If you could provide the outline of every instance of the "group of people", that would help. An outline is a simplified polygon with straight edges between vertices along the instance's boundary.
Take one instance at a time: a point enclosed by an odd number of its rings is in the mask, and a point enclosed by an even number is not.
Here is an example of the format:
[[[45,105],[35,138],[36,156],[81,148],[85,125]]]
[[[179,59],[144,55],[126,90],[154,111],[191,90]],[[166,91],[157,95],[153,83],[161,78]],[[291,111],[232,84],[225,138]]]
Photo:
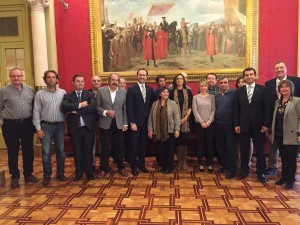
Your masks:
[[[102,28],[103,52],[104,56],[103,61],[105,71],[119,71],[130,65],[131,61],[134,57],[141,56],[145,59],[148,67],[153,60],[153,66],[158,68],[157,60],[168,58],[170,54],[175,54],[179,56],[186,56],[194,51],[201,53],[205,51],[211,62],[215,61],[214,57],[220,53],[227,55],[236,55],[241,57],[245,57],[245,43],[246,37],[245,26],[241,23],[232,23],[226,22],[218,23],[212,22],[208,25],[199,26],[197,22],[186,22],[184,17],[178,21],[179,25],[177,29],[177,20],[169,23],[164,15],[161,22],[144,22],[141,17],[139,22],[135,17],[131,23],[126,23],[124,27],[118,26],[116,24],[104,25]]]
[[[216,172],[223,173],[229,179],[236,177],[242,180],[250,174],[249,161],[251,157],[250,148],[252,142],[255,150],[257,161],[256,165],[258,180],[263,183],[267,182],[266,175],[276,173],[278,168],[278,149],[282,160],[282,176],[275,184],[280,185],[285,184],[286,189],[292,188],[295,181],[297,152],[300,141],[300,93],[300,78],[287,76],[287,70],[284,62],[277,62],[274,67],[276,76],[263,86],[256,83],[257,77],[256,70],[250,67],[243,70],[243,76],[236,81],[236,89],[230,89],[229,78],[223,77],[217,78],[217,74],[209,73],[205,79],[199,81],[199,93],[193,96],[191,89],[187,85],[187,75],[184,71],[174,76],[172,84],[167,88],[164,75],[157,76],[156,82],[159,87],[155,90],[146,84],[149,72],[143,68],[137,70],[137,82],[126,89],[126,80],[115,73],[109,74],[107,85],[102,87],[100,75],[92,78],[93,89],[85,90],[85,81],[83,75],[77,74],[72,79],[74,90],[69,93],[58,87],[59,76],[55,70],[46,70],[43,77],[46,87],[35,94],[32,88],[22,83],[23,74],[19,68],[12,69],[9,74],[12,83],[0,90],[0,107],[1,115],[0,122],[8,152],[8,163],[11,176],[11,189],[19,186],[18,152],[21,144],[23,159],[23,172],[26,182],[39,182],[33,174],[33,137],[35,132],[42,145],[43,184],[48,186],[51,181],[52,169],[51,158],[52,145],[54,141],[56,156],[56,180],[67,181],[64,172],[65,163],[64,138],[66,129],[74,151],[75,173],[73,180],[77,182],[85,176],[87,180],[95,179],[94,175],[96,142],[100,142],[101,147],[98,179],[103,179],[110,173],[109,156],[110,150],[117,165],[119,176],[128,177],[124,164],[124,157],[129,161],[132,175],[137,176],[139,172],[148,173],[145,163],[148,137],[156,143],[156,164],[164,174],[172,173],[174,162],[174,151],[177,157],[176,170],[181,171],[189,170],[186,161],[189,142],[193,140],[192,131],[196,133],[196,149],[200,172],[204,172],[206,167],[209,172],[214,172],[213,155],[217,155],[221,168]],[[270,142],[268,168],[266,168],[265,141],[268,134]],[[128,147],[124,151],[124,132]],[[240,154],[240,173],[236,168]],[[65,130],[65,120],[67,125]]]

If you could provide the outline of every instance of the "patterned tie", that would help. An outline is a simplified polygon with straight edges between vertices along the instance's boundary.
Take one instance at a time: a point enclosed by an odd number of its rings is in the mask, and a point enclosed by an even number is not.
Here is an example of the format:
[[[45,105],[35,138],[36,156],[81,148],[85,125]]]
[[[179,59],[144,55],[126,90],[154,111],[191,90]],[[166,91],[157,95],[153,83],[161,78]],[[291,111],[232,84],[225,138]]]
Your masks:
[[[141,85],[141,90],[144,102],[146,101],[146,90],[144,85],[145,84]]]
[[[252,89],[254,88],[252,86],[248,86],[247,95],[249,103],[250,104],[252,99],[253,93]]]

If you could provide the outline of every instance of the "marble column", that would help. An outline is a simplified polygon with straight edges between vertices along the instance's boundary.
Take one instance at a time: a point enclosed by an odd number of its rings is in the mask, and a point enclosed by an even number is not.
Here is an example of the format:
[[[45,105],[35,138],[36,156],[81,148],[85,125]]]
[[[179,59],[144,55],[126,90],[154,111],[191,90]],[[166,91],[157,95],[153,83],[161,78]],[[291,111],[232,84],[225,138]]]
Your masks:
[[[34,70],[35,84],[36,89],[42,88],[45,84],[42,78],[44,71],[48,70],[48,65],[47,42],[46,30],[45,15],[45,8],[48,7],[48,0],[26,0],[31,10],[32,37],[33,43]]]

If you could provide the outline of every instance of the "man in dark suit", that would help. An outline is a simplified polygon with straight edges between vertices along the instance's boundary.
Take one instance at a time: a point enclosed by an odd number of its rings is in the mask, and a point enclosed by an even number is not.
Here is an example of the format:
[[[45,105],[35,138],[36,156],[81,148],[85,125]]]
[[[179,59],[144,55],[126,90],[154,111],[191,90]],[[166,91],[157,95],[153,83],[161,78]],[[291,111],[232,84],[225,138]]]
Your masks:
[[[271,112],[275,111],[274,110],[275,101],[279,98],[280,98],[280,95],[278,91],[278,84],[283,80],[284,80],[288,79],[294,83],[295,90],[294,92],[294,96],[299,97],[300,97],[300,78],[287,75],[287,69],[285,64],[283,61],[279,61],[275,63],[274,68],[275,73],[276,77],[264,83],[268,90],[268,96]],[[267,175],[276,174],[277,174],[278,168],[278,158],[279,152],[275,141],[273,145],[270,141],[269,149],[268,164],[268,168],[266,172]]]
[[[82,75],[78,74],[73,77],[73,85],[75,90],[65,95],[62,104],[62,111],[67,114],[67,121],[68,131],[74,151],[75,169],[75,174],[74,181],[79,181],[83,177],[83,173],[85,173],[88,180],[92,180],[94,179],[92,167],[93,167],[93,148],[95,136],[95,132],[96,124],[95,120],[96,102],[94,94],[88,91],[84,90],[84,79]]]
[[[148,72],[146,69],[142,68],[137,71],[137,83],[128,88],[126,99],[126,106],[128,123],[130,124],[130,135],[132,151],[131,152],[130,161],[132,173],[134,176],[138,176],[137,168],[146,174],[148,171],[145,166],[145,155],[147,144],[148,137],[147,136],[147,126],[148,118],[151,106],[153,102],[153,89],[149,86],[145,85],[145,81],[147,80]]]
[[[246,84],[246,85],[236,90],[236,94],[234,112],[234,116],[235,132],[239,134],[240,140],[241,168],[241,172],[238,176],[238,178],[242,179],[248,176],[250,169],[248,164],[249,160],[249,155],[250,139],[252,138],[254,147],[256,151],[257,162],[256,166],[257,168],[258,180],[265,184],[266,180],[264,173],[266,169],[266,164],[264,146],[266,132],[270,126],[270,110],[267,101],[267,89],[263,86],[255,83],[256,77],[256,70],[253,68],[246,68],[243,72],[243,78]]]
[[[118,166],[118,170],[120,175],[127,178],[128,174],[125,172],[123,160],[124,156],[124,150],[122,141],[123,137],[123,132],[125,132],[128,128],[126,109],[126,90],[118,87],[119,76],[113,73],[108,76],[108,86],[102,87],[100,88],[96,97],[98,115],[99,117],[99,125],[101,134],[100,139],[102,150],[100,156],[101,163],[100,167],[101,171],[97,178],[103,179],[109,171],[109,152],[110,146],[113,151],[115,155]]]

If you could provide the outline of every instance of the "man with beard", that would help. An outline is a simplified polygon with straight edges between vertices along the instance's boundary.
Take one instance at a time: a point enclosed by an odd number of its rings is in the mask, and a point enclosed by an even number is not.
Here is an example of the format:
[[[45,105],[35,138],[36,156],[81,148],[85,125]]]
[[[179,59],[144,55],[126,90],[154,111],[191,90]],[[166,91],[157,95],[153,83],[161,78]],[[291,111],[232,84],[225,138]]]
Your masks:
[[[65,118],[63,113],[61,110],[61,106],[63,98],[66,93],[66,91],[57,87],[59,77],[56,71],[52,70],[48,70],[44,72],[43,79],[47,86],[46,88],[37,92],[34,102],[33,117],[33,124],[35,125],[36,129],[37,138],[40,139],[42,147],[42,157],[44,177],[43,184],[47,185],[50,183],[52,171],[51,155],[52,149],[52,142],[54,141],[55,145],[57,166],[56,177],[59,181],[66,181],[67,179],[64,175],[65,158],[64,145],[64,133],[65,135],[64,122]]]
[[[123,163],[124,151],[122,139],[123,134],[128,128],[126,109],[126,90],[122,88],[118,88],[119,76],[116,74],[110,74],[108,77],[108,86],[101,87],[96,97],[97,108],[99,119],[98,125],[99,125],[101,135],[100,138],[102,149],[100,157],[100,168],[101,172],[99,173],[98,178],[101,179],[105,178],[109,171],[109,150],[110,146],[115,155],[118,166],[118,171],[121,176],[126,177],[129,175],[125,172],[124,164]]]

